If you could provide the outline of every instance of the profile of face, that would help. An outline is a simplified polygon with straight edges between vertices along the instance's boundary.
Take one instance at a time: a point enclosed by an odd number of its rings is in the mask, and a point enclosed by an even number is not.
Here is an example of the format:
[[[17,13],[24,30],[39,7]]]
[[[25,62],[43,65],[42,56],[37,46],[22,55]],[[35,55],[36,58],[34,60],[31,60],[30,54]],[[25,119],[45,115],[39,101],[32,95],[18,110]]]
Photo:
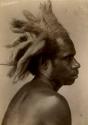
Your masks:
[[[79,71],[77,70],[80,68],[80,64],[76,61],[75,57],[74,57],[76,53],[73,43],[70,38],[67,38],[66,40],[62,38],[58,38],[57,41],[59,48],[59,50],[55,59],[53,62],[53,67],[51,75],[51,79],[56,82],[58,83],[58,82],[62,85],[71,85],[75,80],[78,76]]]

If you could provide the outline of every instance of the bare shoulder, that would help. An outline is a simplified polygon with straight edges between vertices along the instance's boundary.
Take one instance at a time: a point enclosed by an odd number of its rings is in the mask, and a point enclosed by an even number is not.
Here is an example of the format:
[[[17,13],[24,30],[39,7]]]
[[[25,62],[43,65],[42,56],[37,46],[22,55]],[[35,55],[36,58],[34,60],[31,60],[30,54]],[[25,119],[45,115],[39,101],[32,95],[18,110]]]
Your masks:
[[[19,91],[11,102],[9,106],[6,114],[3,120],[3,124],[1,125],[8,125],[17,124],[19,120],[20,122],[20,124],[19,125],[22,123],[22,125],[26,125],[26,123],[30,123],[30,125],[49,125],[71,125],[71,115],[69,106],[65,98],[61,95],[55,92],[50,89],[38,86],[39,87],[32,86],[34,87],[30,87],[29,85],[27,85],[24,87]]]
[[[61,108],[65,109],[66,108],[70,110],[69,105],[66,99],[65,98],[65,97],[58,93],[54,93],[49,95],[43,96],[42,97],[40,101],[39,101],[41,105],[49,109],[52,107],[52,108],[56,108],[59,109],[60,108],[61,110]],[[47,105],[42,105],[45,103]],[[57,107],[58,107],[59,108],[57,108]]]
[[[44,122],[51,124],[51,123],[55,125],[60,125],[58,124],[63,125],[71,125],[71,114],[69,106],[66,100],[62,95],[58,94],[55,94],[51,96],[47,96],[47,97],[40,101],[40,105],[41,105],[39,109],[40,109],[40,116],[39,116],[41,120],[42,118]]]

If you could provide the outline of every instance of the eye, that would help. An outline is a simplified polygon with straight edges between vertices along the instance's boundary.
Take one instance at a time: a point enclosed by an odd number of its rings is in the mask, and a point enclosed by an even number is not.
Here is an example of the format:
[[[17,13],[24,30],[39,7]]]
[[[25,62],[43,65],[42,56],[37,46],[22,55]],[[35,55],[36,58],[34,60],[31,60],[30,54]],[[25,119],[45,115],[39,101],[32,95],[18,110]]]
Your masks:
[[[71,63],[74,57],[71,55],[64,57],[64,61],[65,60],[70,63],[70,61]]]

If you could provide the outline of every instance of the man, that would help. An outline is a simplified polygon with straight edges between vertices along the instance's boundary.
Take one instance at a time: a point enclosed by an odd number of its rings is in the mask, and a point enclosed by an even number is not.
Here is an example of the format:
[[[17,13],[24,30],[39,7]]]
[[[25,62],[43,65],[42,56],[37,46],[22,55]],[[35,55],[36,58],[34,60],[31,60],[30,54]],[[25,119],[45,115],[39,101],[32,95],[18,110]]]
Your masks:
[[[68,104],[65,98],[57,92],[63,85],[72,85],[75,80],[78,76],[78,69],[80,65],[76,60],[74,57],[76,53],[73,43],[68,34],[61,24],[59,24],[52,10],[52,6],[50,1],[46,2],[48,3],[41,4],[41,14],[42,12],[40,19],[35,18],[30,12],[26,11],[24,11],[24,15],[28,20],[28,22],[15,20],[12,24],[13,25],[13,29],[12,30],[17,33],[17,32],[22,33],[22,36],[16,41],[8,46],[14,48],[10,65],[13,65],[12,69],[9,74],[9,76],[14,76],[14,81],[16,82],[20,79],[24,78],[30,72],[35,76],[33,80],[24,85],[14,97],[9,105],[3,120],[2,125],[71,125],[71,112]]]

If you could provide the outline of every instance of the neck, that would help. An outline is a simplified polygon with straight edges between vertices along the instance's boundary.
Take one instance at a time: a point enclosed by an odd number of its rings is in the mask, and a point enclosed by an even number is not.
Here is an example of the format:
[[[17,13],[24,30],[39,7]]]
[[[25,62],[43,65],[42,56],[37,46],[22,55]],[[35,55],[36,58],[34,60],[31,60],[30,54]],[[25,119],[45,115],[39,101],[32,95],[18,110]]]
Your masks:
[[[58,91],[62,85],[54,80],[51,79],[45,75],[41,73],[38,75],[36,76],[38,77],[44,82],[48,84],[54,91]]]

